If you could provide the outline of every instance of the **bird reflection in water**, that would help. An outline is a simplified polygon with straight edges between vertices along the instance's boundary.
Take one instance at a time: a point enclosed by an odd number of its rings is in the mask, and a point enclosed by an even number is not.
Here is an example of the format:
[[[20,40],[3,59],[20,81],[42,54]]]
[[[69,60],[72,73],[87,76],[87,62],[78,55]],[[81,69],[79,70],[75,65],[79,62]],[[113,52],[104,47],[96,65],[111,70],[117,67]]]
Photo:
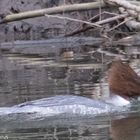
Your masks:
[[[111,140],[139,140],[140,138],[140,116],[136,116],[138,117],[132,117],[124,118],[119,120],[115,120],[111,122],[111,132],[110,134]]]

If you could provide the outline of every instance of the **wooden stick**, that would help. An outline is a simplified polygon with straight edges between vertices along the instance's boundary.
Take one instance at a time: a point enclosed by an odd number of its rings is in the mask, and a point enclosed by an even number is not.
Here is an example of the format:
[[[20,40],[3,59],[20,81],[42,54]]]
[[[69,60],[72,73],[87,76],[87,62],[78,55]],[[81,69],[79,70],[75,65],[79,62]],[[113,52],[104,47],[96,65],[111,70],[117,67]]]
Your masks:
[[[108,23],[112,21],[124,18],[128,16],[128,14],[121,14],[119,15],[105,19],[101,21],[95,22],[95,24],[99,24],[100,25]]]
[[[56,14],[66,12],[78,11],[83,10],[87,10],[99,8],[99,6],[104,7],[105,5],[106,4],[102,1],[100,2],[94,2],[79,4],[67,5],[61,6],[50,8],[43,9],[31,11],[24,12],[16,14],[8,15],[3,18],[0,23],[3,23],[15,21],[25,19],[37,17],[44,16],[46,14]]]

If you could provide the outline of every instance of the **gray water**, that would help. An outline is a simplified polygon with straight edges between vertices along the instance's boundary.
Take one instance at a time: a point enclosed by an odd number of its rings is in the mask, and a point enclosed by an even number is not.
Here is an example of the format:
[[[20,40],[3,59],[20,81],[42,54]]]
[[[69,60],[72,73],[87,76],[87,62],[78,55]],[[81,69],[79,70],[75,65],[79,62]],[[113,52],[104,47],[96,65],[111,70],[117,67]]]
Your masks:
[[[61,57],[57,57],[36,55],[13,54],[5,52],[1,54],[0,65],[0,111],[0,139],[27,140],[96,140],[140,140],[140,130],[139,103],[133,103],[132,107],[126,108],[128,107],[119,108],[115,109],[115,111],[107,107],[103,104],[102,112],[97,115],[93,113],[92,109],[95,109],[90,102],[93,102],[88,98],[100,98],[104,96],[100,90],[101,86],[99,83],[104,73],[98,71],[98,65],[95,66],[94,60],[90,59],[89,61],[85,55],[79,57],[75,59],[68,59],[66,60]],[[24,113],[24,109],[27,110],[22,103],[27,102],[27,105],[30,105],[30,101],[36,100],[40,103],[40,100],[36,99],[41,99],[45,98],[45,100],[52,96],[58,97],[55,95],[63,95],[63,97],[68,98],[71,104],[71,95],[76,96],[77,105],[79,102],[79,96],[88,97],[83,101],[85,106],[79,106],[78,113],[71,113],[70,112],[58,114],[48,115],[48,112],[42,114],[35,111],[31,111]],[[1,111],[7,109],[13,112],[12,107],[19,107],[17,112],[13,113],[1,114],[7,111]],[[91,112],[86,112],[92,105]],[[72,106],[72,110],[74,110],[75,106]],[[30,111],[31,106],[27,107]],[[58,100],[54,100],[56,104]],[[57,106],[53,108],[57,110]],[[79,113],[82,109],[83,112]],[[91,101],[86,101],[89,99]],[[65,103],[65,105],[69,103]],[[18,106],[18,104],[22,104]]]

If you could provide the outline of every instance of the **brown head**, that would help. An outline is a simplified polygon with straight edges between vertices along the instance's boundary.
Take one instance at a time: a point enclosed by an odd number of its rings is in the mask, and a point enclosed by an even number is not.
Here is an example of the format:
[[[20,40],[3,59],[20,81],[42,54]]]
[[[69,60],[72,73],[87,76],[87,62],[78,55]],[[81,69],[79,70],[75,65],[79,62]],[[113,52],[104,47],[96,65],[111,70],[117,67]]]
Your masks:
[[[121,60],[116,60],[118,61],[114,61],[113,60],[112,65],[109,71],[108,78],[109,88],[111,93],[114,93],[119,95],[123,97],[135,97],[140,96],[140,78],[128,64],[123,64]]]

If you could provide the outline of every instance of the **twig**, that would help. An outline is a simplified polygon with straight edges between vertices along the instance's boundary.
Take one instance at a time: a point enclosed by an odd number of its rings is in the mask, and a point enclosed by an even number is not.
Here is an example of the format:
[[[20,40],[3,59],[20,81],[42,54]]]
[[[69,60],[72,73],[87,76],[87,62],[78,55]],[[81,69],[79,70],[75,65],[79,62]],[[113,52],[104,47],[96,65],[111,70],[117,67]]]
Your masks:
[[[95,22],[95,24],[100,25],[105,24],[111,22],[115,20],[126,18],[128,15],[129,14],[120,14],[122,15],[118,15],[107,19],[101,21]],[[66,35],[67,36],[71,36],[79,33],[84,32],[88,30],[94,28],[90,26],[87,26],[89,27],[76,31],[75,31],[71,33]]]
[[[120,15],[118,14],[105,11],[104,10],[101,14],[102,15],[106,14],[114,16]],[[100,13],[96,15],[89,19],[88,21],[93,21],[93,20],[98,18],[100,16]]]
[[[133,19],[132,17],[130,18],[129,18],[125,20],[119,24],[114,27],[110,29],[109,29],[108,33],[109,32],[115,29],[124,24]]]
[[[66,20],[74,21],[87,24],[94,27],[96,26],[97,27],[101,27],[101,26],[95,23],[93,23],[81,20],[77,19],[70,18],[68,17],[64,17],[60,16],[52,15],[45,14],[45,16],[49,18],[50,17],[57,18],[61,19]]]
[[[125,18],[129,15],[127,14],[120,14],[122,15],[113,16],[115,17],[108,18],[104,20],[96,22],[95,23],[100,25],[108,23],[113,21],[116,20],[120,19]]]

